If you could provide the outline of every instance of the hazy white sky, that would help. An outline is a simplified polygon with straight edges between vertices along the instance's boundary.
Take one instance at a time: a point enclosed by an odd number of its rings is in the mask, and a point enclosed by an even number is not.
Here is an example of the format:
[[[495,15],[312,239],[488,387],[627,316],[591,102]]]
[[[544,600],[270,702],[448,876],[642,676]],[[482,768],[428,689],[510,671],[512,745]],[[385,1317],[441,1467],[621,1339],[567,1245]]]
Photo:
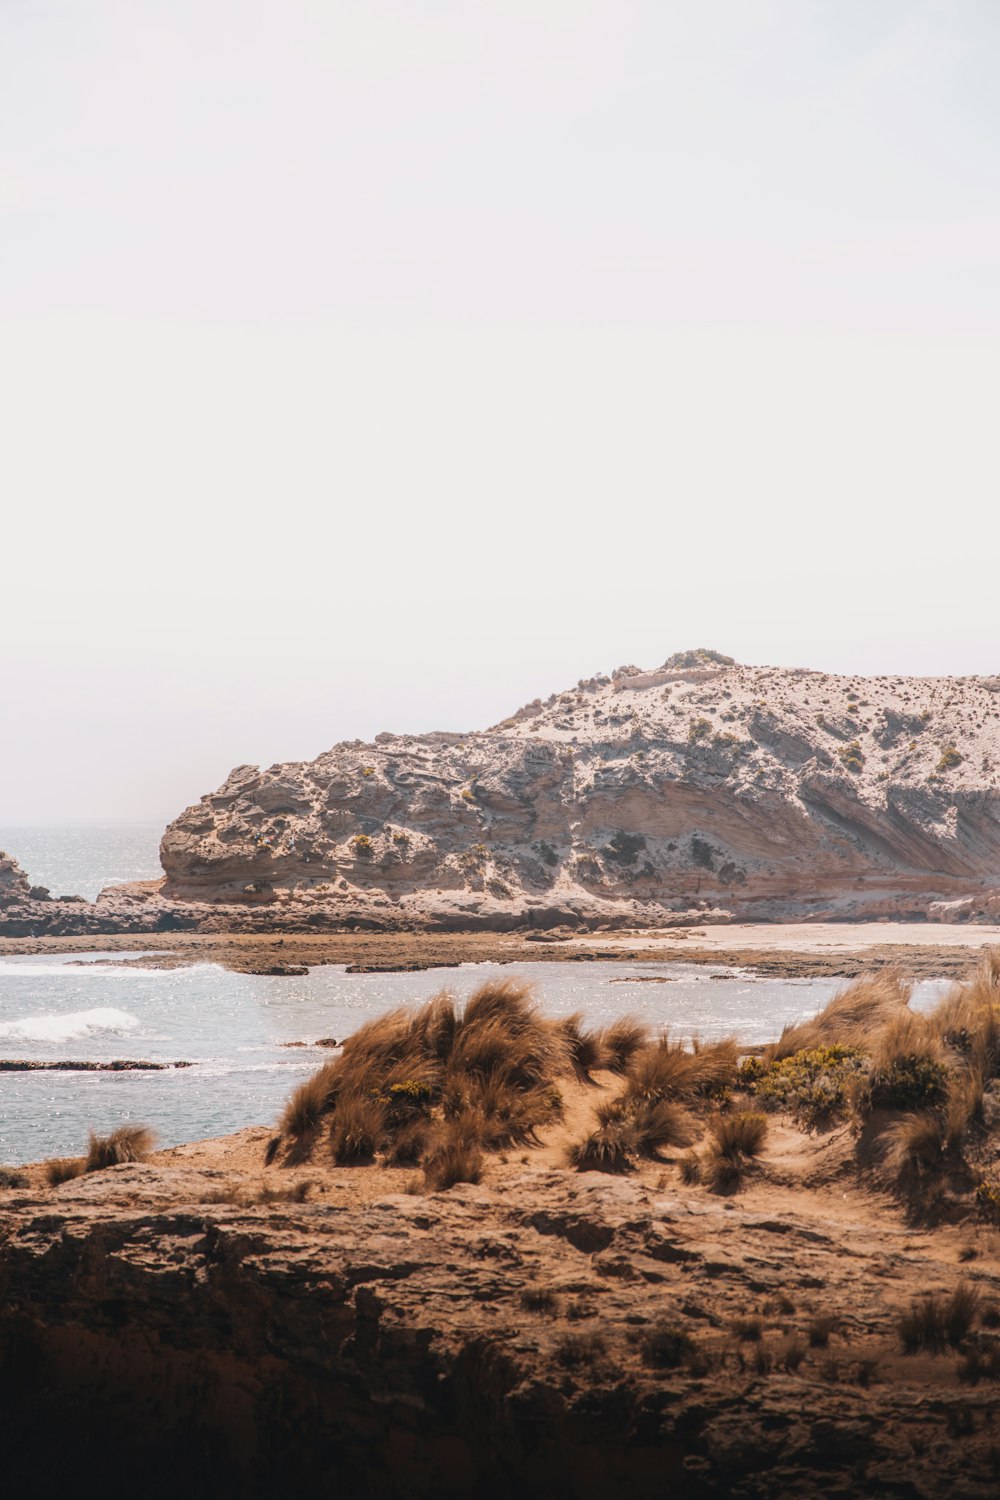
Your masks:
[[[652,667],[677,648],[710,644],[746,660],[859,671],[968,672],[1000,670],[997,593],[1000,228],[997,0],[0,0],[0,383],[3,627],[0,633],[0,822],[173,815],[241,762],[311,757],[342,737],[488,725],[527,700],[628,660]]]

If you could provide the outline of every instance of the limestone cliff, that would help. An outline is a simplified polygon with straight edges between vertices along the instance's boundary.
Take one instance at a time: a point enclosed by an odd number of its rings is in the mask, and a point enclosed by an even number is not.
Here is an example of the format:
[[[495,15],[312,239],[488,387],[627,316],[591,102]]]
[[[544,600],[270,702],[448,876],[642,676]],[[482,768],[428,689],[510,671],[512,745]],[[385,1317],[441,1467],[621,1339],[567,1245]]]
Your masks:
[[[160,852],[167,879],[161,895],[175,902],[224,903],[297,925],[327,926],[338,921],[464,927],[571,922],[656,925],[729,913],[740,918],[915,916],[995,919],[1000,912],[1000,678],[846,677],[808,670],[742,666],[714,652],[679,653],[654,672],[625,667],[529,705],[486,732],[377,736],[374,743],[343,742],[311,762],[236,768],[222,787],[185,811],[166,831]]]

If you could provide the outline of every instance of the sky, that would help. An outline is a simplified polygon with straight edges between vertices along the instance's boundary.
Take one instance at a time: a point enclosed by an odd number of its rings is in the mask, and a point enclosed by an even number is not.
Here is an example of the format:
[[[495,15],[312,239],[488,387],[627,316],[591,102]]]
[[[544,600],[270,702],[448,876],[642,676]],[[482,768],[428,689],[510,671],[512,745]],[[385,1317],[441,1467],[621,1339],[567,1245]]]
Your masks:
[[[527,701],[626,662],[653,668],[676,649],[707,645],[746,661],[854,672],[967,673],[1000,671],[997,396],[1000,323],[1000,104],[995,86],[1000,10],[994,0],[68,0],[0,0],[0,823],[169,818],[222,782],[232,765],[312,758],[343,738],[489,726]]]

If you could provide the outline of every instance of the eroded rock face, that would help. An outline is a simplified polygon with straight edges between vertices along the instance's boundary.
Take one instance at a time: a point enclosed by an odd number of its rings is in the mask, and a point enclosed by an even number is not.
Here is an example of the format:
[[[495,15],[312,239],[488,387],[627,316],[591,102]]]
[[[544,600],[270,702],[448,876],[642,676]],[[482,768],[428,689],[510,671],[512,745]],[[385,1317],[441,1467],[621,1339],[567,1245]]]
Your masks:
[[[345,742],[311,762],[236,769],[221,788],[184,812],[165,832],[161,850],[167,899],[235,906],[308,925],[335,922],[494,928],[564,922],[662,925],[704,912],[751,919],[939,916],[944,908],[966,920],[991,920],[1000,890],[1000,681],[995,678],[851,678],[801,670],[742,667],[712,652],[679,653],[654,672],[628,667],[530,705],[485,733],[377,736],[375,743]]]
[[[590,1174],[530,1171],[500,1194],[466,1186],[429,1197],[390,1196],[362,1206],[332,1201],[237,1208],[208,1200],[218,1174],[132,1165],[82,1179],[46,1196],[11,1192],[0,1205],[0,1393],[4,1414],[4,1477],[12,1493],[167,1496],[333,1494],[396,1496],[692,1497],[784,1499],[791,1495],[995,1496],[994,1426],[1000,1406],[996,1382],[960,1386],[952,1358],[915,1360],[902,1354],[895,1322],[917,1287],[952,1289],[967,1273],[950,1250],[915,1244],[903,1224],[828,1222],[804,1198],[800,1212],[777,1214]],[[817,1309],[838,1329],[828,1348],[811,1349],[805,1333]],[[984,1299],[997,1294],[995,1267],[973,1268]],[[740,1342],[732,1327],[757,1312],[757,1342]]]
[[[24,903],[31,899],[31,888],[28,879],[14,858],[0,850],[0,907],[7,907]]]

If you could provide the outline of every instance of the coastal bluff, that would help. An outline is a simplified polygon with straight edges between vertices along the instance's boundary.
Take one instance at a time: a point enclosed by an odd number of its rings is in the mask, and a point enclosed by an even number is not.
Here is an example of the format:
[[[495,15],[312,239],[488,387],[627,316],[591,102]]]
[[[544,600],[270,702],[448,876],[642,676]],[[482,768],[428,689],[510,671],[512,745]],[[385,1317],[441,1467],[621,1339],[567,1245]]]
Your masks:
[[[110,888],[94,903],[53,901],[7,863],[0,871],[0,934],[169,931],[222,931],[503,931],[528,928],[665,928],[717,921],[921,920],[989,923],[1000,919],[1000,677],[844,676],[806,669],[744,666],[713,650],[679,652],[651,671],[627,665],[526,705],[487,731],[378,735],[372,743],[347,740],[308,762],[236,767],[218,790],[203,796],[168,825],[160,845],[164,880]]]
[[[668,926],[687,921],[906,918],[994,921],[1000,912],[1000,677],[931,678],[839,676],[811,670],[741,666],[715,651],[679,652],[653,672],[627,666],[530,704],[485,732],[377,736],[374,743],[343,742],[311,762],[242,767],[168,826],[162,842],[163,895],[174,901],[248,906],[279,920],[286,910],[324,924],[338,919],[461,928],[567,924]]]

